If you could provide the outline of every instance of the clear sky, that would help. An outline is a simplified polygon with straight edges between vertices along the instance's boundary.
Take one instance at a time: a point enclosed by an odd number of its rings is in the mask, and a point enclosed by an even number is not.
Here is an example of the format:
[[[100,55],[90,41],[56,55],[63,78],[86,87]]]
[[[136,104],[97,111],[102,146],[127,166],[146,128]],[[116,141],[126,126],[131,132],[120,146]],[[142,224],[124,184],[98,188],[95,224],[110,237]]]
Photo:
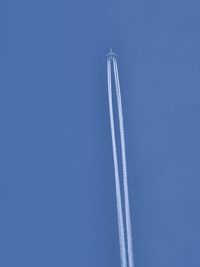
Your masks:
[[[200,157],[200,125],[199,121],[200,107],[200,1],[167,0],[116,1],[29,0],[1,1],[1,37],[0,120],[1,124],[0,141],[0,267],[120,267],[118,240],[111,141],[109,123],[106,78],[106,54],[110,47],[117,53],[121,81],[124,110],[131,209],[134,231],[133,236],[136,267],[199,267],[200,223],[199,195],[200,179],[199,161]]]

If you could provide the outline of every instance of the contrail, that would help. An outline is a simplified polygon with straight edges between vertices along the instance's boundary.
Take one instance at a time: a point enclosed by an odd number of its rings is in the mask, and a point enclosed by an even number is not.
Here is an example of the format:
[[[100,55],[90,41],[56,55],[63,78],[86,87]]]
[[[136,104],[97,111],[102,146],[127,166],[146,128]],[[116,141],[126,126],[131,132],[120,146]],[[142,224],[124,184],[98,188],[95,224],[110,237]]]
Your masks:
[[[119,121],[120,135],[121,148],[122,158],[122,167],[123,177],[124,197],[125,208],[126,228],[128,253],[128,257],[129,267],[134,267],[133,247],[132,242],[132,231],[131,226],[130,207],[129,203],[128,182],[127,171],[126,152],[125,145],[124,126],[123,119],[122,104],[120,87],[119,76],[116,58],[114,56],[113,58],[114,72],[115,78],[115,82],[117,98],[118,114]]]
[[[127,267],[126,251],[125,242],[125,234],[123,218],[122,202],[121,195],[120,187],[119,170],[117,153],[116,140],[113,109],[112,92],[112,88],[111,67],[111,59],[112,58],[108,57],[107,62],[107,69],[108,89],[109,110],[110,118],[111,133],[112,141],[112,146],[113,154],[114,166],[115,180],[116,196],[117,208],[118,224],[119,238],[120,250],[121,266],[123,267]]]

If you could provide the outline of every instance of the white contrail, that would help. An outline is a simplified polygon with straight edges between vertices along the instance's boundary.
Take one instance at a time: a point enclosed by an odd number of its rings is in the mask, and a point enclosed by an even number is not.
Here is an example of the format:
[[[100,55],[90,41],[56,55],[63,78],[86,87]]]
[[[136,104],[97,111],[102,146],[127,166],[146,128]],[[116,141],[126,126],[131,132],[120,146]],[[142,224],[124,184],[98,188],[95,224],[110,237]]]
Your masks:
[[[120,187],[119,170],[117,153],[116,140],[115,132],[114,117],[113,111],[112,92],[112,88],[111,67],[111,59],[112,58],[108,57],[107,62],[107,69],[108,89],[109,110],[110,118],[111,131],[112,143],[113,156],[114,164],[115,182],[116,194],[117,210],[118,222],[119,240],[120,248],[121,266],[123,267],[127,267],[126,251],[125,242],[125,233],[123,219],[122,201],[121,196]]]
[[[122,160],[123,183],[124,191],[125,214],[126,222],[127,245],[128,249],[128,257],[129,267],[134,267],[133,247],[132,242],[132,231],[131,226],[130,207],[129,200],[128,185],[127,168],[126,157],[125,142],[124,129],[123,118],[122,105],[120,87],[119,77],[117,63],[117,62],[114,56],[113,59],[114,70],[115,80],[117,98],[118,114],[119,119],[120,137],[121,146]]]

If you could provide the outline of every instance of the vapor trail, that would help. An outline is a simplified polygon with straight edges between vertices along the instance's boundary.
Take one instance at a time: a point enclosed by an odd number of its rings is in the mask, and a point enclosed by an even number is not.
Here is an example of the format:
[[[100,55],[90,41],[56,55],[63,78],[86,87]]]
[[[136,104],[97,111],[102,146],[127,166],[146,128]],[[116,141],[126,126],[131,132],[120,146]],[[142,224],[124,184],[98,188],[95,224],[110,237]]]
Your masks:
[[[117,208],[118,224],[119,238],[120,250],[121,266],[123,267],[127,267],[126,251],[125,242],[125,233],[123,220],[123,216],[122,203],[120,187],[119,170],[117,153],[116,140],[115,129],[114,120],[113,107],[112,92],[112,88],[111,67],[111,59],[112,58],[108,57],[107,62],[107,69],[108,89],[109,110],[110,118],[111,133],[112,141],[112,148],[113,152],[114,168],[115,178],[116,198]]]
[[[134,267],[133,247],[132,242],[132,231],[131,227],[130,206],[129,201],[128,184],[127,169],[126,154],[125,143],[124,128],[123,117],[122,106],[121,95],[119,77],[117,63],[117,62],[114,56],[113,59],[114,70],[115,80],[117,98],[118,114],[119,119],[120,137],[121,146],[122,160],[123,183],[124,191],[125,214],[126,228],[127,245],[128,249],[128,257],[129,267]]]

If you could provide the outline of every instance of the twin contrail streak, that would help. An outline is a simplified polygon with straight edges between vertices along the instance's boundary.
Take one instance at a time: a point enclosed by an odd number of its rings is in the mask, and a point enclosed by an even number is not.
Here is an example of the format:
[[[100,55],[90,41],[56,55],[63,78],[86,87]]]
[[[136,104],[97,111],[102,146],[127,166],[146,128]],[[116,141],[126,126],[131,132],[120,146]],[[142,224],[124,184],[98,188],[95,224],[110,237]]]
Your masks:
[[[124,128],[122,106],[121,94],[117,62],[115,56],[112,52],[108,55],[107,64],[108,86],[109,109],[110,113],[111,134],[113,150],[113,154],[115,174],[116,191],[117,207],[118,219],[120,248],[121,262],[122,267],[134,267],[134,262],[132,240],[132,234],[131,225],[130,208],[129,201],[128,184],[127,171],[126,154],[125,143]],[[122,168],[124,201],[125,219],[123,218],[123,209],[120,185],[119,166],[117,155],[117,150],[115,130],[112,93],[112,77],[111,73],[112,67],[112,63],[113,61],[114,76],[116,93],[117,101],[118,114],[119,126],[119,131],[121,147]],[[126,241],[125,236],[124,221],[125,220],[126,229]],[[126,242],[127,240],[127,251],[126,248]]]
[[[114,121],[113,107],[112,94],[112,88],[111,67],[111,61],[108,57],[107,64],[107,68],[108,86],[108,90],[109,110],[110,115],[111,135],[112,139],[113,155],[114,164],[115,180],[116,196],[117,208],[118,222],[119,238],[120,248],[121,266],[123,267],[127,267],[126,251],[125,242],[125,234],[123,218],[122,202],[120,188],[119,170],[117,153],[116,142],[115,130]]]

